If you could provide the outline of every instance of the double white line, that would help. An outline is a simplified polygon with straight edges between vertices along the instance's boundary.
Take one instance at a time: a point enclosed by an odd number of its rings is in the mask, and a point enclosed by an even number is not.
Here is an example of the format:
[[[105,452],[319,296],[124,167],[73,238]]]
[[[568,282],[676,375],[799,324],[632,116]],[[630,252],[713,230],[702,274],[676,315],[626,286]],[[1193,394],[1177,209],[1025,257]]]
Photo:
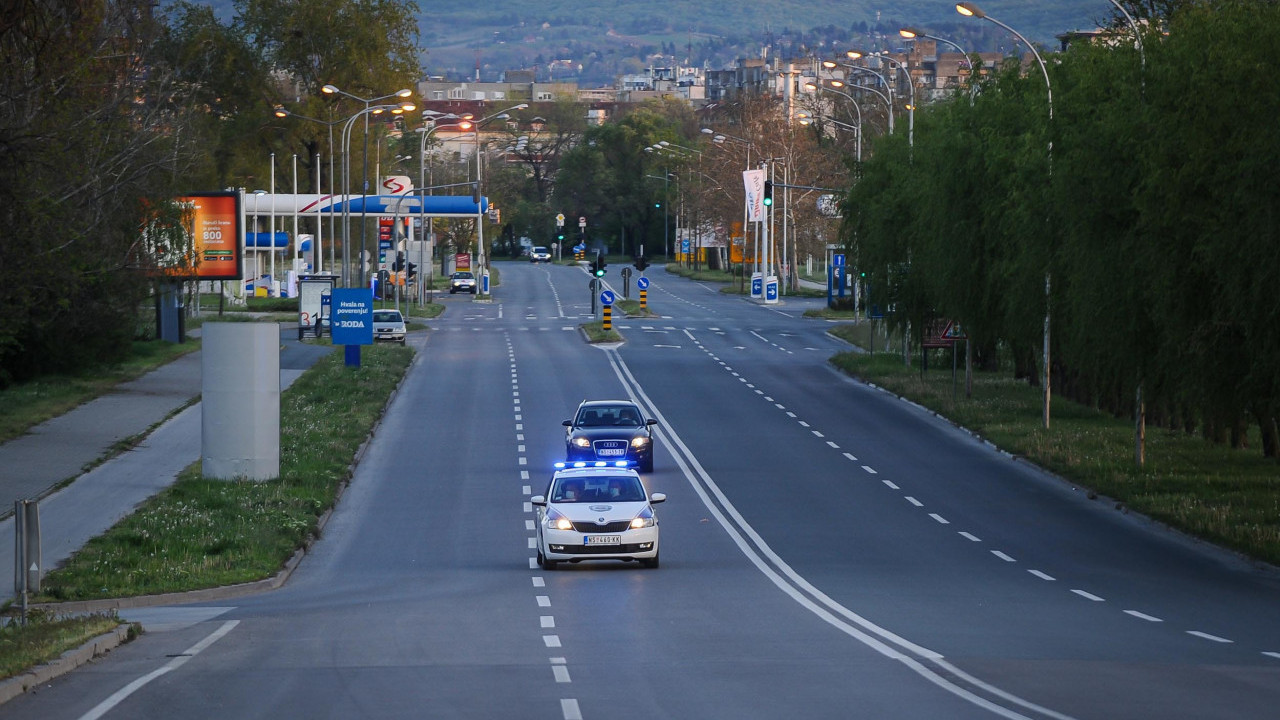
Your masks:
[[[803,607],[837,629],[884,656],[902,663],[936,686],[996,715],[1011,720],[1035,720],[1031,717],[1004,705],[1010,705],[1038,716],[1062,720],[1075,720],[1069,716],[1035,704],[969,675],[948,662],[937,652],[911,642],[872,622],[840,604],[807,581],[777,555],[738,512],[646,394],[615,349],[606,351],[612,367],[631,399],[646,409],[649,415],[660,421],[654,432],[668,448],[682,472],[709,511],[749,561],[781,590]],[[1000,704],[988,698],[995,698],[1005,704]]]

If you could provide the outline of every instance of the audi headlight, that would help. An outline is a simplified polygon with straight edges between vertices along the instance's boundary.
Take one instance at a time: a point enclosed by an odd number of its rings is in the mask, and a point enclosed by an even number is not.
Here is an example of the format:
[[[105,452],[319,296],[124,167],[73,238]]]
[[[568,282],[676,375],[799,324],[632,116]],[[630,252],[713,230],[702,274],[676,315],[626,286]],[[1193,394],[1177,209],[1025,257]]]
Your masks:
[[[637,529],[655,526],[655,518],[654,513],[651,507],[647,506],[630,522],[630,528]]]
[[[552,508],[548,508],[546,515],[546,525],[549,529],[564,530],[573,530],[573,523],[564,515]]]
[[[639,436],[632,439],[630,445],[634,448],[642,448],[648,445],[650,441],[648,437],[643,436]]]
[[[587,448],[591,447],[591,443],[588,438],[579,436],[572,439],[572,444],[576,447],[583,448]]]

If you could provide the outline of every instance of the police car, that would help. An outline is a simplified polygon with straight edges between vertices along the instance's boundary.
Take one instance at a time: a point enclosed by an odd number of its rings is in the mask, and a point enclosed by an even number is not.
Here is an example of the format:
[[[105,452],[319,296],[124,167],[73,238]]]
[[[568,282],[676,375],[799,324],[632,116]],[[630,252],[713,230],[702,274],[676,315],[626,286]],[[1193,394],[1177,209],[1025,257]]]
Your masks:
[[[608,560],[637,561],[649,569],[659,566],[659,533],[658,520],[653,506],[666,500],[664,493],[648,493],[638,473],[624,461],[608,462],[607,461],[558,463],[544,495],[533,496],[530,500],[536,511],[537,559],[539,566],[551,571],[561,562],[577,563],[586,560]]]

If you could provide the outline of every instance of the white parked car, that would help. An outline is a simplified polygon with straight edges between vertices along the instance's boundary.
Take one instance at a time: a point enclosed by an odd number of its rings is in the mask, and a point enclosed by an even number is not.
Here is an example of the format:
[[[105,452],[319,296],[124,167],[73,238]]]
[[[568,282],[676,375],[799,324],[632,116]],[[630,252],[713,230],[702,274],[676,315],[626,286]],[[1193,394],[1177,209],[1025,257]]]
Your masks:
[[[398,342],[401,346],[405,345],[407,328],[403,317],[400,311],[392,309],[375,309],[373,313],[373,334],[375,342]]]
[[[561,562],[577,563],[584,560],[607,560],[638,561],[648,569],[659,566],[659,526],[653,506],[666,501],[663,493],[649,494],[637,472],[624,463],[600,462],[558,463],[545,494],[532,497],[531,502],[537,512],[537,561],[544,570],[552,570]]]

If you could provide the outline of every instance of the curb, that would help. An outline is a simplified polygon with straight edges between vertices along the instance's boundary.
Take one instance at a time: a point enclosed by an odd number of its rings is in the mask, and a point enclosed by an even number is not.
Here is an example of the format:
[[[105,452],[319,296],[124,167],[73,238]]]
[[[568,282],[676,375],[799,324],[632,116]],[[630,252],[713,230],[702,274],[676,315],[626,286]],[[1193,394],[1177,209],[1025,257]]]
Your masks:
[[[96,637],[78,648],[66,651],[59,658],[13,677],[0,681],[0,704],[5,703],[104,655],[123,644],[130,641],[137,630],[132,624],[120,624],[115,630]]]

